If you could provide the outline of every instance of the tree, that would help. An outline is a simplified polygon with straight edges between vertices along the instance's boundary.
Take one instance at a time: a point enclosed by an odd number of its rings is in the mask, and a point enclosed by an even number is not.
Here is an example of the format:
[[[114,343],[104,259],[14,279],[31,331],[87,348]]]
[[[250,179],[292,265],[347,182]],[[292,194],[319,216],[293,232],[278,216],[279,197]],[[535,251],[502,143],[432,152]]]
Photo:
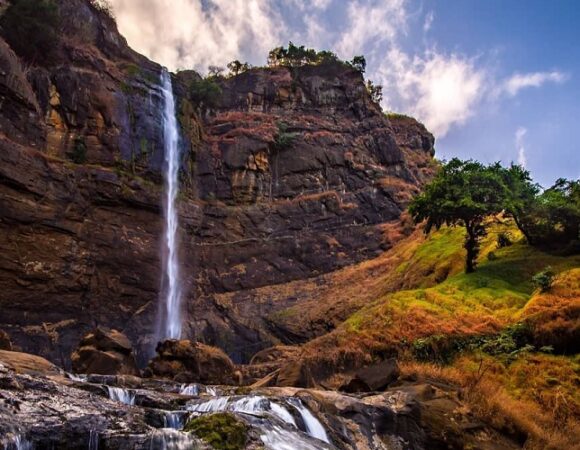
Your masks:
[[[370,95],[372,101],[379,103],[382,101],[383,97],[383,86],[381,85],[375,85],[371,80],[367,80],[367,82],[366,86],[367,90]]]
[[[365,73],[366,69],[366,60],[364,56],[362,55],[358,55],[360,56],[355,56],[350,63],[352,66],[362,74]]]
[[[464,246],[466,250],[466,262],[465,269],[468,274],[475,270],[481,240],[486,234],[485,220],[488,216],[499,213],[503,210],[507,193],[507,188],[503,178],[502,169],[499,164],[485,166],[472,160],[464,161],[454,158],[443,166],[431,183],[427,185],[423,193],[419,195],[411,202],[409,210],[416,223],[426,221],[425,233],[429,233],[434,228],[438,229],[445,224],[451,226],[464,226],[466,230],[466,236]]]
[[[191,83],[190,92],[190,98],[193,104],[202,108],[215,108],[219,103],[222,91],[218,84],[215,82],[215,78],[208,77]]]
[[[533,231],[532,211],[537,210],[537,197],[540,190],[540,186],[533,182],[531,178],[530,173],[521,166],[513,164],[507,169],[503,169],[504,181],[508,189],[508,193],[505,204],[505,211],[514,218],[515,223],[531,245],[535,244],[535,238]]]
[[[243,63],[242,64],[239,60],[235,60],[229,63],[228,62],[227,68],[229,69],[231,77],[232,76],[236,76],[242,73],[247,71],[250,67],[248,63],[247,62]]]
[[[208,77],[211,78],[218,78],[222,77],[225,70],[223,67],[216,66],[211,64],[208,68]]]
[[[48,61],[52,55],[58,41],[59,14],[56,3],[51,0],[14,0],[11,5],[0,19],[1,34],[16,53],[21,57],[31,63]]]
[[[556,239],[566,242],[574,240],[580,240],[580,180],[568,180],[560,177],[553,186],[546,190],[539,196],[538,200],[540,207],[551,230]]]

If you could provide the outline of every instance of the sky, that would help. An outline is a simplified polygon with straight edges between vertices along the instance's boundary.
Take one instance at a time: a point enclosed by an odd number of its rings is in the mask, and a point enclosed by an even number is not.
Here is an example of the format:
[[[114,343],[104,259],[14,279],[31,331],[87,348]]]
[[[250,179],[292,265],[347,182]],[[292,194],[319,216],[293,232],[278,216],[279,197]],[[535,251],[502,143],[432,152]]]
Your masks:
[[[345,61],[360,53],[367,57],[367,77],[384,87],[383,109],[415,116],[436,136],[436,155],[439,159],[472,158],[487,163],[498,161],[507,164],[514,162],[524,165],[539,183],[548,188],[558,177],[580,179],[580,144],[577,133],[580,127],[580,2],[575,0],[200,0],[110,0],[121,32],[133,48],[172,70],[193,68],[205,74],[209,65],[223,66],[235,59],[264,66],[269,49],[292,42],[309,47],[333,50]]]

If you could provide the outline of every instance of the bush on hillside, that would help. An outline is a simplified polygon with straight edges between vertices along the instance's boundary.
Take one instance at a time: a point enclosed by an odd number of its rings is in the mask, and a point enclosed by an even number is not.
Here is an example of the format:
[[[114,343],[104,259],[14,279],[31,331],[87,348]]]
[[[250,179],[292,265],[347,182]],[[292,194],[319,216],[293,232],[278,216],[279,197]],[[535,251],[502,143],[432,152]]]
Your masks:
[[[554,282],[555,274],[549,266],[542,271],[534,275],[532,279],[532,282],[536,288],[538,288],[543,293],[550,291],[552,287]]]
[[[57,4],[52,0],[14,0],[0,20],[0,27],[2,35],[14,51],[22,58],[31,64],[49,61],[53,54],[58,42],[59,15]]]
[[[216,108],[219,102],[222,92],[214,77],[210,77],[192,82],[190,88],[190,98],[193,104],[201,108]]]

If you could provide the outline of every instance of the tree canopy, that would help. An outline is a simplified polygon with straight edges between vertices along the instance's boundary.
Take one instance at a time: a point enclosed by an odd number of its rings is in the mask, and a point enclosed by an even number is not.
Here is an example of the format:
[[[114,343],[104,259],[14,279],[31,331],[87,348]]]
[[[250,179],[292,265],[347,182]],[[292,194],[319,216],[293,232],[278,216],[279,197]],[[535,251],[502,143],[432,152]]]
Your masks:
[[[507,190],[499,164],[485,166],[478,162],[470,160],[464,161],[454,158],[443,166],[431,183],[427,185],[423,193],[416,197],[408,208],[416,223],[426,221],[425,233],[429,233],[434,228],[439,228],[444,224],[453,226],[458,225],[464,226],[467,232],[464,246],[467,252],[466,259],[466,272],[471,272],[475,270],[480,241],[486,235],[485,218],[491,215],[500,213],[504,208]]]

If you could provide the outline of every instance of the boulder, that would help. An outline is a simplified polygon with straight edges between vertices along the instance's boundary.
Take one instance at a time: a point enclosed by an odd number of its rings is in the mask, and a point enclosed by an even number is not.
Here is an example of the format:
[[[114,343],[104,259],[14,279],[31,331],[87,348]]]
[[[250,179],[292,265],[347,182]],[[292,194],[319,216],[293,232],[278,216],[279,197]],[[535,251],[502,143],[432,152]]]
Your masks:
[[[347,381],[339,388],[342,391],[351,393],[362,392],[371,392],[384,390],[395,381],[399,378],[400,372],[396,359],[391,358],[359,370]]]
[[[1,330],[0,331],[0,350],[5,350],[12,351],[13,349],[11,341],[9,336],[5,331]]]
[[[230,359],[221,349],[188,340],[166,340],[158,344],[156,351],[158,355],[150,361],[145,373],[146,376],[167,378],[184,383],[223,384],[235,384],[237,377],[234,364]]]
[[[0,350],[0,363],[13,370],[18,373],[27,374],[59,375],[61,374],[61,370],[56,366],[44,358],[39,356],[25,353],[4,350]]]
[[[85,373],[107,375],[140,375],[139,371],[137,367],[131,343],[125,335],[116,330],[106,330],[101,328],[97,328],[85,336],[81,341],[78,348],[72,353],[71,358],[72,365],[74,373]]]

